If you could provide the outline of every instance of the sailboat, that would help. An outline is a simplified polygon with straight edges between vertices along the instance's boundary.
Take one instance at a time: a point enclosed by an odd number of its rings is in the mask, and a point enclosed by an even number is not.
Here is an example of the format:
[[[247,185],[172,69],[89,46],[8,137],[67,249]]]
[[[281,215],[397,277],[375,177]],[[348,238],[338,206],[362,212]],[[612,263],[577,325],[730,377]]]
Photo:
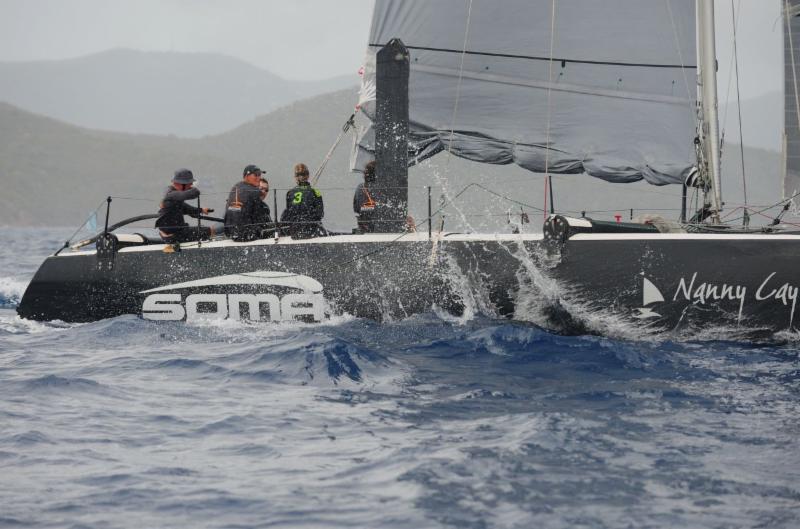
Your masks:
[[[164,253],[164,245],[143,236],[117,234],[111,226],[90,240],[94,249],[80,242],[48,258],[35,275],[17,309],[22,317],[41,320],[88,321],[131,313],[153,320],[245,319],[252,321],[320,321],[340,312],[380,320],[439,310],[458,315],[473,310],[500,317],[530,319],[531,309],[542,316],[534,321],[562,332],[598,332],[582,315],[618,318],[660,332],[713,325],[773,332],[797,328],[796,306],[800,285],[800,235],[779,221],[760,229],[723,223],[713,0],[609,0],[508,0],[500,6],[489,0],[376,0],[359,105],[362,125],[352,156],[355,171],[371,158],[377,161],[377,182],[371,190],[379,232],[295,240],[287,236],[243,243],[224,239],[182,244],[179,252]],[[623,184],[643,180],[654,185],[679,185],[684,191],[682,216],[672,223],[653,217],[640,222],[611,222],[557,213],[551,199],[542,233],[447,233],[430,203],[419,231],[405,231],[408,208],[408,168],[438,154],[492,164],[514,164],[545,176],[552,192],[551,175],[565,174]],[[687,218],[688,192],[696,196],[697,209]]]

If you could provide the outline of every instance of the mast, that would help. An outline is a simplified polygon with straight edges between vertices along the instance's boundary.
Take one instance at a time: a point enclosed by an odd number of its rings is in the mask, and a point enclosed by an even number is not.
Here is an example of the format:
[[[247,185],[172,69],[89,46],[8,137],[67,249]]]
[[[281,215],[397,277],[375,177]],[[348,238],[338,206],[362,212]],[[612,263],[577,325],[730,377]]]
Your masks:
[[[410,69],[410,58],[409,51],[400,39],[393,38],[382,48],[378,51],[376,59],[376,116],[375,125],[376,183],[374,189],[377,222],[376,232],[400,232],[404,230],[408,207],[408,146],[409,124],[409,99],[408,92]]]
[[[700,63],[700,81],[702,108],[702,139],[707,165],[707,173],[711,186],[711,211],[715,222],[719,222],[719,214],[722,209],[722,200],[720,158],[720,146],[717,91],[717,67],[715,43],[714,8],[713,0],[698,0],[697,6],[698,30],[698,43]]]

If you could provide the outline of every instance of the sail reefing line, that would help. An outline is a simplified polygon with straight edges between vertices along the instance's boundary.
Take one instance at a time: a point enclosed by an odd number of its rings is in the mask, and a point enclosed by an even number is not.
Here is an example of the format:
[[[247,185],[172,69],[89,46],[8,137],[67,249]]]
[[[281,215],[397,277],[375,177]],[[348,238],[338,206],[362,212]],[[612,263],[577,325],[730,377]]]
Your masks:
[[[632,67],[661,68],[674,69],[697,69],[696,65],[677,64],[663,63],[642,63],[611,61],[590,60],[561,57],[552,57],[553,62],[593,65]],[[424,46],[406,45],[409,50],[429,51],[469,55],[537,61],[548,62],[552,59],[546,57],[529,55],[492,52],[482,52],[471,50],[462,50]],[[382,48],[386,44],[374,43],[368,45],[375,48]]]

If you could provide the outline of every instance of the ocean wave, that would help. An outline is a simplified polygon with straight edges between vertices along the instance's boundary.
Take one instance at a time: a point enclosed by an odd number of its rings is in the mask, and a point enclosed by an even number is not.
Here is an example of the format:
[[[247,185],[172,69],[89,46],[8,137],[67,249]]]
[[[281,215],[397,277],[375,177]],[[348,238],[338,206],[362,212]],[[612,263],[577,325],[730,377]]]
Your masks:
[[[16,308],[26,289],[29,282],[28,280],[24,280],[17,277],[0,277],[0,308]]]
[[[47,375],[23,381],[22,380],[21,384],[25,390],[33,392],[44,390],[58,390],[81,391],[87,391],[94,392],[102,386],[94,380],[78,377],[67,377],[55,375]]]

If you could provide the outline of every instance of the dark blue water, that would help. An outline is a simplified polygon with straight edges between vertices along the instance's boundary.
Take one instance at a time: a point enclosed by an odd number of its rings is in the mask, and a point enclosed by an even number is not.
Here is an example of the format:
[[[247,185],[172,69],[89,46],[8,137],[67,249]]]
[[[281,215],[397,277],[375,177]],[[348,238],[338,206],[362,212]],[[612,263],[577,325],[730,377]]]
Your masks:
[[[431,315],[388,324],[345,318],[321,325],[165,324],[124,317],[84,325],[44,324],[18,320],[13,309],[40,260],[69,234],[58,230],[6,230],[0,264],[0,527],[438,527],[497,528],[800,527],[800,346],[789,337],[784,345],[713,342],[638,342],[596,337],[558,337],[533,326],[478,318],[453,322]]]

